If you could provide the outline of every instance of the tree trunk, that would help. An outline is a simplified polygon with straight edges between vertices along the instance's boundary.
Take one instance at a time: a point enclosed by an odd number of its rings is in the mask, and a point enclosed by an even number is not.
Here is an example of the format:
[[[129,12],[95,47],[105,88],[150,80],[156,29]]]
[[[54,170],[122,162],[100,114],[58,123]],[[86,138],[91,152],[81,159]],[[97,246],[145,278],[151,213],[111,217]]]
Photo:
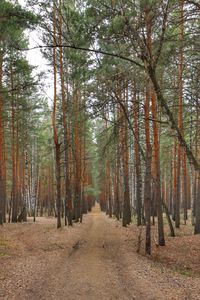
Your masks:
[[[128,137],[128,122],[126,117],[124,115],[123,119],[124,119],[123,125],[124,123],[124,129],[123,127],[124,132],[123,139],[123,152],[122,157],[123,165],[123,169],[124,189],[124,195],[123,212],[123,216],[122,223],[124,227],[129,224],[131,223],[131,215],[130,200],[129,181],[129,156]],[[127,89],[124,94],[124,102],[127,109],[128,97],[128,86]]]
[[[5,214],[6,212],[6,171],[5,152],[4,132],[3,115],[3,95],[1,91],[3,90],[3,82],[2,84],[3,78],[3,53],[0,49],[0,225],[2,225],[6,220]]]
[[[57,216],[57,228],[61,228],[61,172],[60,165],[61,167],[60,156],[60,144],[58,141],[57,129],[56,124],[56,118],[57,98],[57,76],[56,57],[57,59],[56,51],[56,47],[55,48],[54,46],[53,51],[54,72],[54,99],[53,108],[52,119],[53,133],[53,137],[55,149],[55,154],[56,160],[55,158],[56,165],[55,170],[56,168],[56,190],[57,194],[56,198]],[[54,3],[53,14],[53,44],[56,46],[56,9],[55,5]]]
[[[198,200],[196,196],[195,211],[195,223],[194,234],[200,234],[200,206],[199,201],[200,203],[199,198]],[[196,194],[200,195],[200,170],[197,174],[198,180],[197,191],[199,192]]]
[[[75,221],[78,222],[80,221],[80,214],[81,194],[81,152],[80,137],[79,118],[79,111],[80,95],[78,91],[78,86],[76,86],[74,90],[74,112],[75,116],[74,133],[74,141],[75,145],[74,154],[75,159],[74,180],[75,180],[74,185],[74,205]]]
[[[186,159],[186,155],[184,151],[183,156],[183,193],[182,191],[183,199],[183,203],[184,219],[184,223],[186,226],[186,222],[188,218],[187,214],[188,204],[189,193],[188,192],[188,184],[187,179],[188,181],[187,174],[187,170]]]
[[[135,159],[136,181],[136,202],[137,222],[137,226],[140,226],[142,223],[142,196],[141,194],[142,190],[142,186],[141,167],[141,163],[139,149],[139,128],[138,124],[139,112],[139,99],[137,102],[137,97],[136,92],[134,89],[134,103],[133,107],[134,115],[134,125],[135,137],[134,141]],[[134,88],[135,90],[136,89],[135,85]]]
[[[153,136],[154,152],[155,172],[156,170],[155,179],[155,196],[157,207],[158,228],[158,241],[160,246],[164,246],[165,244],[164,232],[163,217],[162,205],[161,192],[160,171],[160,156],[159,151],[160,153],[159,146],[159,141],[157,123],[157,116],[156,97],[155,93],[153,90],[151,100],[152,98],[152,112],[153,120],[155,120],[153,123]]]
[[[106,157],[106,180],[107,178],[106,182],[107,196],[107,211],[110,218],[112,217],[113,210],[112,208],[112,204],[111,187],[111,174],[109,157],[110,156]],[[108,139],[107,129],[108,131],[107,118],[107,112],[105,113],[106,125],[105,123],[106,127],[106,133]],[[108,153],[109,155],[109,150]]]
[[[12,222],[17,222],[18,208],[17,186],[17,163],[16,161],[17,156],[16,133],[16,126],[15,121],[16,107],[15,109],[16,104],[14,99],[14,95],[12,91],[12,109],[11,111],[12,117],[11,115],[12,121]],[[11,88],[12,90],[14,89],[13,76],[13,72],[12,65],[10,71]]]
[[[144,205],[145,209],[146,229],[146,241],[145,248],[146,254],[152,255],[151,254],[151,209],[152,203],[151,179],[152,175],[151,173],[152,153],[152,148],[150,142],[150,138],[149,117],[149,112],[150,92],[150,86],[148,80],[147,82],[146,93],[144,110],[145,116],[145,127],[146,147],[146,168],[145,173],[144,194]]]
[[[175,233],[173,225],[171,220],[169,211],[167,206],[165,202],[163,202],[163,207],[165,211],[167,220],[169,225],[170,231],[170,233],[171,237],[175,237]]]
[[[178,80],[179,84],[179,90],[178,109],[178,126],[181,133],[184,138],[183,131],[183,77],[183,36],[184,32],[183,23],[183,2],[184,1],[180,0],[180,15],[181,13],[180,20],[180,27],[181,25],[180,32],[180,41],[181,43],[179,57],[179,76]],[[180,143],[178,143],[177,162],[177,187],[176,202],[175,209],[176,207],[175,214],[175,224],[176,228],[180,228],[180,208],[181,188],[181,169],[182,155],[182,151]]]
[[[63,137],[64,143],[64,157],[65,163],[64,167],[65,173],[65,218],[67,217],[69,227],[73,225],[72,220],[72,204],[71,185],[69,175],[69,166],[68,151],[69,147],[68,134],[67,122],[66,105],[65,84],[63,68],[63,50],[61,46],[60,48],[60,70],[61,86],[62,106],[62,122],[64,134],[64,139]],[[63,1],[59,0],[60,11],[59,24],[59,40],[60,46],[62,43],[62,20],[63,16],[62,15],[62,2]]]
[[[176,188],[176,193],[175,210],[175,224],[176,228],[179,228],[180,226],[180,204],[181,182],[181,149],[180,144],[178,144],[177,159],[177,171]]]
[[[145,211],[146,229],[146,237],[145,250],[146,254],[152,255],[151,254],[151,166],[152,152],[150,147],[149,146],[147,150],[146,165],[145,176],[144,195],[144,201]]]

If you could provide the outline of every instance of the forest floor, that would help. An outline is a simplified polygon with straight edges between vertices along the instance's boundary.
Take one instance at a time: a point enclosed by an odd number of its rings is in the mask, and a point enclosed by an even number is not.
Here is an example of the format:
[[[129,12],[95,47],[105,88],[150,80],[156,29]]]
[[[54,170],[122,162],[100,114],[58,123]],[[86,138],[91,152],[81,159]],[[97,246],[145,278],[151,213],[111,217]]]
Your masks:
[[[174,239],[167,237],[167,246],[163,248],[154,246],[152,258],[145,257],[142,253],[142,244],[140,255],[136,252],[138,245],[138,236],[141,229],[133,225],[123,229],[121,223],[112,218],[110,220],[105,214],[100,212],[98,204],[91,213],[85,216],[83,224],[76,224],[71,228],[63,227],[57,231],[54,218],[38,218],[35,224],[31,221],[21,224],[5,224],[0,229],[0,299],[33,300],[45,299],[60,300],[89,299],[99,300],[120,299],[124,300],[139,299],[149,300],[158,299],[200,299],[200,236],[190,236],[191,228],[180,232],[178,237]]]

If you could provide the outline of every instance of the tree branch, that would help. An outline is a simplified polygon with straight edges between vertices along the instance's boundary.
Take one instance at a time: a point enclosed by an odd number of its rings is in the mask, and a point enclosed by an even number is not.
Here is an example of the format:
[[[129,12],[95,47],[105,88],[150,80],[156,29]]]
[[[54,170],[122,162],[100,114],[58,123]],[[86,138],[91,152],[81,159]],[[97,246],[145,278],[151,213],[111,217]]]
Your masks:
[[[30,48],[21,48],[15,47],[16,50],[23,51],[30,51],[35,49],[54,48],[67,48],[89,52],[106,55],[109,56],[121,59],[132,63],[143,69],[144,69],[144,66],[138,62],[128,57],[115,53],[107,52],[100,49],[93,49],[85,47],[78,46],[72,45],[68,45],[62,44],[64,45],[55,44],[57,45],[40,45]]]

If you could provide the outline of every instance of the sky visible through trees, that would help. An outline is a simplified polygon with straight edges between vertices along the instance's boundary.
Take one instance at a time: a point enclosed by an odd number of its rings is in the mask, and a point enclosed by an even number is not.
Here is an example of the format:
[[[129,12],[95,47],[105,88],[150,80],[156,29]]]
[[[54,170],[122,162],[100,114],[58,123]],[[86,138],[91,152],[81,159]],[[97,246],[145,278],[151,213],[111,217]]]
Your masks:
[[[45,84],[43,88],[44,95],[48,98],[48,102],[50,107],[52,104],[53,93],[52,89],[53,83],[52,85],[53,78],[50,73],[50,71],[48,67],[48,60],[45,59],[41,52],[38,48],[37,48],[30,51],[27,51],[26,55],[28,60],[30,64],[37,67],[36,71],[35,72],[41,71],[45,72],[45,78],[46,76]],[[28,30],[26,34],[28,39],[29,39],[29,47],[32,48],[36,47],[40,44],[42,44],[39,28],[35,30]],[[26,5],[26,1],[22,0],[17,1],[23,7],[27,6]]]

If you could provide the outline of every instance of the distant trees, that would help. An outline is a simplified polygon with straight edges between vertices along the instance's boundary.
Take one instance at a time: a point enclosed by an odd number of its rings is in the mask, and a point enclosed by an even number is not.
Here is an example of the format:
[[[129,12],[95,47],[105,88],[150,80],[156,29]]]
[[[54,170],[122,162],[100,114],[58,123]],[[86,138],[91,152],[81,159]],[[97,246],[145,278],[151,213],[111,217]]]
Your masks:
[[[23,33],[24,30],[31,27],[37,20],[33,14],[23,9],[18,5],[14,5],[7,1],[1,1],[0,8],[0,221],[1,225],[6,220],[7,190],[7,159],[11,149],[12,155],[12,189],[10,205],[10,211],[12,207],[12,221],[16,222],[20,207],[26,207],[22,204],[24,201],[22,192],[24,189],[24,181],[21,181],[24,175],[24,161],[23,157],[25,149],[24,139],[21,137],[19,133],[22,129],[25,137],[25,129],[27,102],[30,99],[34,84],[33,78],[31,78],[31,72],[30,67],[24,57],[14,50],[13,46],[19,45],[23,47],[26,43]],[[11,139],[12,149],[7,148],[7,125],[11,130]],[[20,137],[22,142],[19,144]]]

